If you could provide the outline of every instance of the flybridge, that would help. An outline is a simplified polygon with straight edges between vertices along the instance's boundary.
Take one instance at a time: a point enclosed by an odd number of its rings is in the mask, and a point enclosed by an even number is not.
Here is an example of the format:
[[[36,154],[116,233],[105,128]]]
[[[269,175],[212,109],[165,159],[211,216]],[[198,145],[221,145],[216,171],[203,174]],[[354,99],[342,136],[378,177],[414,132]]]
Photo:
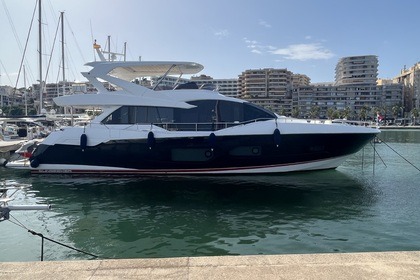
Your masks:
[[[96,44],[96,40],[93,46],[101,60],[98,62],[92,62],[85,64],[88,66],[95,67],[89,73],[94,76],[100,77],[104,74],[113,76],[125,80],[130,81],[136,78],[140,77],[163,76],[174,75],[181,76],[185,74],[196,74],[205,68],[200,64],[192,62],[155,61],[125,61],[125,53],[121,54],[102,51],[101,46]],[[112,58],[115,59],[117,54],[124,56],[124,61],[116,61],[105,58],[104,53],[108,53],[112,54]]]
[[[168,99],[163,95],[157,95],[154,90],[165,77],[169,75],[177,75],[179,80],[184,73],[188,75],[197,73],[204,69],[201,64],[190,62],[154,61],[110,61],[106,60],[100,46],[95,43],[94,48],[102,61],[89,62],[85,65],[93,67],[89,72],[82,73],[98,90],[99,94],[80,94],[65,96],[54,98],[54,102],[60,106],[70,106],[81,107],[100,106],[139,105],[154,106],[158,104],[165,107],[188,108],[195,107],[186,103]],[[155,84],[153,89],[148,88],[131,82],[133,80],[140,77],[160,77],[159,81]],[[114,85],[121,90],[111,92],[103,86],[103,81],[106,81]]]

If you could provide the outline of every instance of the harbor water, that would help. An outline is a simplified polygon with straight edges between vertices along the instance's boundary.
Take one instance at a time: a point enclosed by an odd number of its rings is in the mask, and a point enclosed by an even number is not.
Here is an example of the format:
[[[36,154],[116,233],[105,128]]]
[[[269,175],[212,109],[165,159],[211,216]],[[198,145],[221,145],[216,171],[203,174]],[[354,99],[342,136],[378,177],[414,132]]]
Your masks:
[[[381,143],[368,145],[335,170],[274,175],[175,177],[154,176],[138,177],[106,177],[30,176],[27,172],[0,168],[1,181],[5,183],[30,184],[30,188],[19,190],[9,205],[51,203],[52,211],[12,211],[10,220],[0,222],[0,262],[33,261],[40,260],[41,248],[41,238],[28,232],[29,229],[53,240],[103,258],[139,258],[306,253],[407,251],[420,249],[420,171],[415,167],[420,168],[420,130],[392,130],[380,133]],[[59,260],[92,259],[92,257],[44,239],[44,261]]]

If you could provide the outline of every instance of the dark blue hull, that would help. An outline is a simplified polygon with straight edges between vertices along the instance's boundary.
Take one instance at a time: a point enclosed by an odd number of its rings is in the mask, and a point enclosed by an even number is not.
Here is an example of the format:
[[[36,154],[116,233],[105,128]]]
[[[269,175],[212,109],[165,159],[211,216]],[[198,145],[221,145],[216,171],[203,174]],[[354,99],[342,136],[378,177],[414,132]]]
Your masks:
[[[154,139],[147,139],[116,141],[105,143],[92,147],[86,147],[66,145],[58,145],[50,146],[42,144],[38,147],[31,159],[32,173],[58,173],[50,167],[56,165],[84,166],[80,169],[67,171],[74,173],[92,173],[98,167],[104,167],[104,170],[119,168],[128,169],[117,172],[122,174],[143,173],[143,174],[168,173],[179,171],[195,173],[202,171],[235,170],[253,168],[261,168],[269,166],[285,166],[316,162],[347,156],[356,152],[375,137],[376,133],[355,134],[300,134],[275,136],[269,135],[229,136],[207,137]],[[48,169],[43,169],[43,165],[48,165]]]

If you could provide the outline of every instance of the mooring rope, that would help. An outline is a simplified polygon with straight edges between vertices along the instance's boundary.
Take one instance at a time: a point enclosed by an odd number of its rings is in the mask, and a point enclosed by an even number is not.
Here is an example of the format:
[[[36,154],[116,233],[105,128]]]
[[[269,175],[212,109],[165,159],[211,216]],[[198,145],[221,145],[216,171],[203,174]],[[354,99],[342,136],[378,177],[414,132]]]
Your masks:
[[[44,239],[57,244],[61,246],[65,247],[83,254],[91,256],[95,258],[103,259],[107,259],[107,258],[96,255],[68,245],[52,239],[44,236],[43,234],[34,231],[30,229],[25,226],[14,217],[11,217],[16,221],[12,221],[9,219],[8,221],[14,224],[23,228],[33,235],[35,235],[41,237],[42,241],[41,248],[41,261],[43,261],[44,243]]]
[[[416,166],[402,155],[399,153],[389,145],[382,139],[381,140],[378,136],[378,139],[394,152],[403,159],[417,170],[420,172],[420,168],[419,168]]]
[[[376,155],[380,158],[381,162],[385,165],[386,168],[387,166],[385,162],[381,156],[380,155],[378,151],[376,150],[378,149],[374,149]],[[375,147],[375,145],[371,143],[371,145]]]

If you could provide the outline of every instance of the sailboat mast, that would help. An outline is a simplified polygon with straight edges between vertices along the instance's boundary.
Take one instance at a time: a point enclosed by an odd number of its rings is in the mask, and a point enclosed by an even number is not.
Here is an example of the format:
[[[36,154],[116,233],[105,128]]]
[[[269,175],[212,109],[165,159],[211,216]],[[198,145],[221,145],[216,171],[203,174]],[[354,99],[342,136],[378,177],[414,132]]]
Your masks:
[[[42,18],[41,0],[38,0],[39,6],[39,39],[39,78],[40,83],[39,102],[39,109],[38,113],[41,114],[43,105],[43,89],[42,70],[42,20],[41,22]]]
[[[25,116],[28,116],[27,98],[28,90],[27,92],[26,81],[26,74],[25,65],[23,65],[23,69],[24,81],[25,97]]]
[[[62,46],[62,66],[63,84],[63,90],[65,86],[65,68],[64,51],[64,12],[61,12],[61,27],[62,43],[61,48]],[[63,91],[63,96],[64,94],[64,89]]]

